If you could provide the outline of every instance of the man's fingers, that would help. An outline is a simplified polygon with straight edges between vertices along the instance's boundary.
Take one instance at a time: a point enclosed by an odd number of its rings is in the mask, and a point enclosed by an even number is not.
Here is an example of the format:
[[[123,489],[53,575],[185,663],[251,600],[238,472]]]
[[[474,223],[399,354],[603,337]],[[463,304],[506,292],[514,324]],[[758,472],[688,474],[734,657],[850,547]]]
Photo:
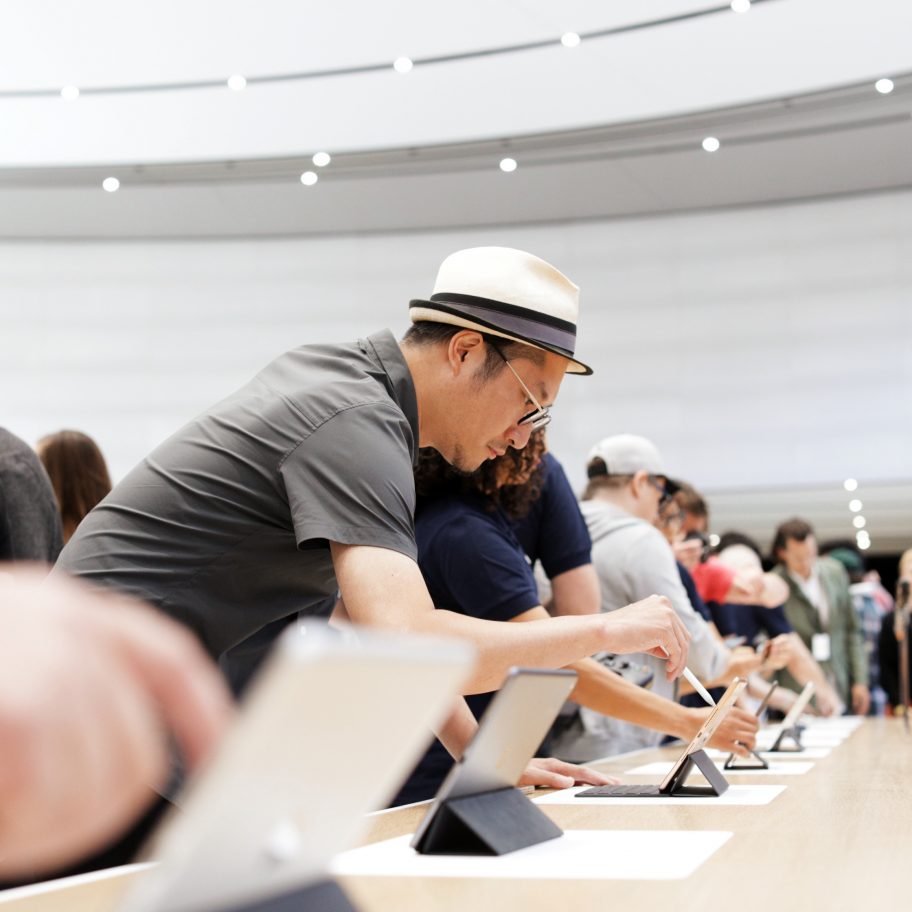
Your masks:
[[[552,770],[566,776],[572,777],[576,782],[594,785],[603,785],[612,784],[616,781],[589,767],[568,763],[555,759],[550,761],[549,765]]]
[[[556,788],[567,788],[576,783],[595,785],[607,785],[614,784],[618,781],[591,768],[562,761],[555,758],[534,758],[528,765],[520,784],[533,784]]]
[[[193,635],[174,622],[125,601],[112,610],[108,609],[99,612],[122,657],[145,684],[162,715],[164,723],[175,735],[191,768],[198,766],[209,754],[228,726],[233,714],[231,697],[220,675]]]

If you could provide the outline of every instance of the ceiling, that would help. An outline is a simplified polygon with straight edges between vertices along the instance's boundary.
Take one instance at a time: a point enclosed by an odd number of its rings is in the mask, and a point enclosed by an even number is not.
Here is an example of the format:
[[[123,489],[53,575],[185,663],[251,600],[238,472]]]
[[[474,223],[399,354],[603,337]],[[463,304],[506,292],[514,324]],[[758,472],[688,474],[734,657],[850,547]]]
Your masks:
[[[0,169],[0,238],[226,237],[300,235],[440,228],[619,217],[810,198],[912,186],[912,76],[896,76],[894,92],[882,96],[867,82],[799,96],[655,120],[482,141],[335,154],[329,168],[318,169],[304,156],[185,163],[56,168],[26,167]],[[303,187],[298,176],[305,170],[321,171],[317,186]],[[101,181],[112,174],[122,181],[116,194],[102,192]],[[508,154],[519,163],[514,173],[501,173],[497,163]],[[706,153],[700,144],[706,135],[719,137],[721,149]]]
[[[597,3],[508,0],[495,4],[466,0],[442,15],[440,5],[404,0],[377,5],[353,0],[322,5],[270,0],[253,5],[237,2],[157,3],[152,17],[144,6],[95,0],[68,6],[40,0],[7,8],[0,36],[0,109],[3,119],[0,167],[128,166],[300,158],[323,148],[337,155],[489,142],[648,122],[797,97],[912,71],[912,8],[903,0],[755,0],[748,14],[735,14],[725,2],[698,0]],[[417,61],[411,73],[397,74],[391,62],[402,54]],[[584,38],[577,48],[565,48],[558,39],[569,28]],[[230,91],[225,81],[236,73],[250,80],[243,91]],[[63,86],[76,86],[83,94],[71,102],[59,97]]]
[[[776,526],[786,519],[797,516],[808,519],[813,523],[818,541],[855,539],[857,529],[852,525],[855,515],[863,515],[873,545],[871,553],[884,554],[900,552],[910,547],[910,517],[912,513],[912,483],[896,482],[891,484],[864,484],[850,494],[841,485],[722,490],[707,493],[713,531],[718,534],[731,530],[744,532],[756,540],[764,552],[768,551]],[[857,514],[848,508],[853,498],[861,501],[861,509]]]

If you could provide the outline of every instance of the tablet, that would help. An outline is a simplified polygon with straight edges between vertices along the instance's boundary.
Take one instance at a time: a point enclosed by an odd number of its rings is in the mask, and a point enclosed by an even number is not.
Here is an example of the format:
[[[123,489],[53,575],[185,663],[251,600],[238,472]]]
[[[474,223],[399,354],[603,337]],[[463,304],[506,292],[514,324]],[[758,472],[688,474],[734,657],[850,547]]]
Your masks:
[[[441,786],[414,836],[411,845],[417,847],[444,802],[448,799],[514,787],[543,741],[560,709],[576,684],[577,673],[567,670],[549,670],[513,668],[481,718],[478,729],[461,759],[454,764]]]
[[[462,642],[392,635],[357,627],[338,632],[321,623],[307,622],[290,627],[277,643],[262,672],[252,684],[235,723],[215,757],[179,798],[180,807],[165,818],[144,855],[159,863],[144,874],[121,906],[120,912],[205,912],[248,905],[323,881],[332,855],[353,845],[369,811],[385,807],[432,738],[432,729],[446,717],[472,666],[474,651]]]
[[[580,798],[611,797],[656,797],[670,795],[678,787],[682,786],[688,772],[691,759],[700,752],[729,712],[746,684],[741,678],[734,678],[698,732],[676,760],[669,772],[659,785],[630,784],[626,785],[600,786],[578,792],[575,797]],[[700,794],[709,793],[701,791]]]
[[[815,686],[813,682],[808,682],[803,689],[787,713],[781,724],[782,729],[790,729],[795,727],[813,695],[815,690]]]
[[[778,681],[773,681],[758,707],[755,713],[755,717],[759,720],[767,708],[770,702],[772,696],[778,687]]]

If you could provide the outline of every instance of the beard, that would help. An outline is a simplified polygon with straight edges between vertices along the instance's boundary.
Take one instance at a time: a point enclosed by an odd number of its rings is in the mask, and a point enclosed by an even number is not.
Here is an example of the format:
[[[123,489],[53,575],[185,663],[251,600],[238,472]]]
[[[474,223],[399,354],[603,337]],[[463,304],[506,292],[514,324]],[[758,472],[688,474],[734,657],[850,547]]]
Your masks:
[[[440,453],[456,473],[463,476],[471,476],[479,467],[482,462],[473,463],[469,461],[462,446],[455,444],[453,450],[452,455],[448,457],[444,453]]]

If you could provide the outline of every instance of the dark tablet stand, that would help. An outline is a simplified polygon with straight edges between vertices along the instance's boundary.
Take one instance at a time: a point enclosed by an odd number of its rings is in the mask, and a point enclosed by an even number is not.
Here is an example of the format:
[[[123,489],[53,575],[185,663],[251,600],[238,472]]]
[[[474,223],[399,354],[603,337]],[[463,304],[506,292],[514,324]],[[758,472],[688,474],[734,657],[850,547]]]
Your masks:
[[[575,793],[576,798],[606,798],[719,797],[729,788],[729,783],[703,750],[697,750],[677,762],[667,785],[662,787],[655,785],[635,785],[598,786]],[[688,786],[685,782],[696,767],[707,780],[708,785]]]
[[[753,749],[749,749],[749,757],[742,758],[733,753],[729,755],[724,764],[724,769],[736,771],[741,770],[756,770],[769,769],[769,764],[766,759]]]
[[[802,752],[805,748],[801,741],[801,734],[804,728],[797,724],[787,729],[782,729],[768,752]],[[790,740],[794,745],[788,748],[782,744],[785,740]]]
[[[478,855],[501,855],[561,836],[564,832],[555,824],[517,788],[509,787],[445,800],[415,847],[418,852],[424,854]]]
[[[689,754],[666,788],[662,790],[662,795],[688,797],[714,797],[721,796],[728,789],[729,784],[718,768],[702,749]],[[700,771],[707,781],[708,786],[689,786],[684,784],[695,767]]]
[[[336,882],[331,879],[325,879],[311,884],[303,888],[280,894],[274,897],[231,908],[228,912],[357,912],[354,906]]]

